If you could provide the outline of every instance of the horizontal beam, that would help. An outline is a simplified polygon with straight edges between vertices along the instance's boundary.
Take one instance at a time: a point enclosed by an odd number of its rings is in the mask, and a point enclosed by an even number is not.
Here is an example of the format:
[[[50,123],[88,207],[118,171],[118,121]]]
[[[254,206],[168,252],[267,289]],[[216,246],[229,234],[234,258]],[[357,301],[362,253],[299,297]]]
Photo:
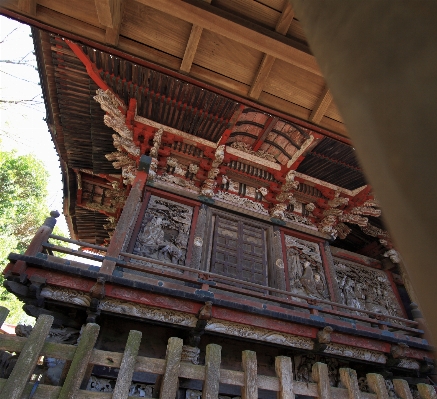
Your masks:
[[[189,2],[178,0],[136,0],[140,3],[190,23],[194,24],[247,46],[255,49],[315,74],[321,76],[321,72],[314,57],[301,49],[297,48],[298,44],[278,33],[246,21],[227,12],[220,10],[215,7],[203,2]]]

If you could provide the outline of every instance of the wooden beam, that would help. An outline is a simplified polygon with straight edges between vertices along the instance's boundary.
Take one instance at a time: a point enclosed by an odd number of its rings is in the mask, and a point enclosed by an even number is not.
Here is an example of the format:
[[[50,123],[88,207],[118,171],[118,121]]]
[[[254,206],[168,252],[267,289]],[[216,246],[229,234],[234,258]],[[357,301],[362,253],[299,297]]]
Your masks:
[[[286,62],[315,74],[321,76],[320,70],[313,56],[305,51],[303,46],[291,39],[285,37],[276,32],[272,32],[268,29],[248,22],[230,13],[220,10],[213,6],[201,3],[197,6],[184,1],[162,0],[138,0],[138,2],[162,12],[204,28],[247,46],[258,50],[264,53],[269,54]]]
[[[96,9],[99,21],[106,29],[105,36],[105,42],[110,45],[114,46],[118,46],[119,34],[122,20],[124,4],[124,0],[95,0]]]
[[[276,58],[273,56],[268,54],[264,54],[263,58],[259,67],[255,78],[249,91],[248,96],[254,99],[258,99],[261,93]],[[285,0],[284,5],[283,11],[280,16],[275,28],[276,32],[277,32],[285,36],[294,17],[294,12],[292,8],[291,3],[287,0]]]
[[[18,0],[18,10],[30,16],[36,16],[36,11],[37,1],[35,0]]]
[[[193,24],[189,39],[186,47],[182,62],[181,61],[180,71],[186,73],[190,73],[192,63],[197,49],[198,45],[203,29],[203,28],[197,25]]]
[[[265,125],[264,129],[261,133],[261,134],[252,147],[253,151],[258,151],[259,147],[260,148],[264,141],[267,137],[278,121],[280,117],[270,117],[267,121]]]
[[[332,101],[332,96],[328,88],[326,87],[325,87],[315,106],[310,115],[310,116],[309,120],[315,123],[319,123],[323,117],[328,108]]]

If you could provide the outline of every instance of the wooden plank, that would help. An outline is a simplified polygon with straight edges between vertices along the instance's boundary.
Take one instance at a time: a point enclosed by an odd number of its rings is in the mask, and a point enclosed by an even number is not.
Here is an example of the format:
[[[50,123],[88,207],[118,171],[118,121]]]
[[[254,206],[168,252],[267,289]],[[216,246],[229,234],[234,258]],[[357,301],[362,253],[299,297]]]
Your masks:
[[[437,399],[437,394],[434,387],[431,386],[427,384],[419,383],[417,386],[419,393],[422,399]]]
[[[95,5],[99,21],[104,26],[112,28],[113,26],[113,6],[114,0],[95,0]]]
[[[268,121],[266,122],[264,130],[261,133],[259,137],[252,147],[253,151],[257,151],[261,146],[264,142],[264,141],[268,136],[271,131],[279,120],[279,117],[270,117]]]
[[[203,28],[199,26],[194,24],[192,27],[190,35],[181,64],[180,69],[181,72],[190,73],[191,67],[198,45],[203,29]]]
[[[332,96],[328,88],[329,87],[325,87],[315,105],[310,115],[310,116],[309,120],[315,123],[319,123],[326,112],[332,101]]]
[[[218,397],[219,389],[220,374],[221,354],[221,346],[213,344],[209,344],[206,348],[205,363],[205,370],[203,388],[202,399],[214,399]]]
[[[389,397],[385,383],[385,381],[383,377],[379,374],[373,373],[368,373],[366,376],[368,383],[369,386],[372,391],[376,393],[377,397],[377,399],[389,399]]]
[[[171,0],[139,0],[139,2],[148,6],[159,10],[172,16],[197,25],[242,44],[273,56],[312,73],[321,76],[321,72],[313,56],[305,52],[298,48],[296,43],[289,39],[281,38],[279,34],[270,32],[268,29],[257,26],[248,27],[239,23],[233,21],[234,17],[230,14],[218,10],[214,7],[206,5],[201,8],[186,2],[175,2]]]
[[[255,352],[246,350],[242,352],[242,366],[244,373],[244,385],[242,388],[241,399],[258,399],[258,392],[257,369],[257,360]]]
[[[294,399],[295,397],[293,390],[293,380],[292,363],[290,357],[279,356],[275,358],[275,367],[276,373],[279,379],[279,386],[278,399]]]
[[[30,16],[36,16],[36,11],[37,1],[35,0],[18,0],[18,9],[22,12]]]
[[[33,329],[22,350],[15,366],[1,392],[1,397],[11,399],[20,399],[28,381],[33,372],[40,355],[41,350],[52,325],[54,318],[48,315],[40,315]]]
[[[393,379],[393,384],[395,393],[402,399],[413,399],[413,397],[410,389],[408,384],[405,380],[399,379]]]
[[[100,326],[96,324],[90,323],[85,326],[85,327],[82,333],[69,370],[66,379],[59,395],[59,399],[74,399],[84,377],[92,354],[92,350],[99,334]]]
[[[112,26],[108,26],[105,33],[105,42],[112,46],[118,46],[120,32],[123,16],[124,7],[125,1],[123,0],[112,0]]]
[[[180,363],[183,343],[183,340],[179,338],[171,337],[168,342],[166,356],[166,361],[165,370],[161,386],[160,393],[160,398],[175,398],[177,392],[178,386],[178,379],[180,367]]]
[[[131,330],[129,334],[120,368],[114,389],[112,399],[127,399],[129,395],[129,389],[131,385],[135,366],[136,359],[138,354],[139,347],[141,342],[142,335],[141,331]]]
[[[313,380],[317,383],[317,390],[319,398],[327,399],[331,399],[331,390],[329,382],[328,368],[326,364],[317,362],[313,365],[312,372],[312,376]]]
[[[340,379],[344,386],[347,388],[349,396],[348,395],[349,399],[361,399],[361,395],[358,384],[357,375],[356,371],[352,369],[348,368],[340,368],[339,372],[340,374]]]

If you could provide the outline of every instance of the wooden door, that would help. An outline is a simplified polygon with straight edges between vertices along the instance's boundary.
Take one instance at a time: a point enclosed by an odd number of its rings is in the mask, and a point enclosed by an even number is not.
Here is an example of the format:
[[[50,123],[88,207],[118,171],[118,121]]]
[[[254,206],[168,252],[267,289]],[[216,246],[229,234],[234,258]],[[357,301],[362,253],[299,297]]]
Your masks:
[[[221,215],[216,215],[214,230],[211,263],[211,272],[224,275],[229,277],[262,285],[267,285],[267,254],[266,231],[265,227],[256,224],[242,218],[234,218],[230,216]]]

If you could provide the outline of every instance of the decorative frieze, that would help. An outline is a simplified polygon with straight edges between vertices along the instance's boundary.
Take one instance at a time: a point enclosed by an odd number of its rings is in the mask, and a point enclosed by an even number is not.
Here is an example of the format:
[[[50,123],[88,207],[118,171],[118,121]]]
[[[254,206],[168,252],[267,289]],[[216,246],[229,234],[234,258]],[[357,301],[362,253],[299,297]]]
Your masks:
[[[205,330],[228,335],[236,336],[240,338],[245,338],[298,348],[312,350],[314,345],[313,341],[309,338],[296,336],[294,335],[278,332],[258,327],[240,324],[224,321],[219,321],[213,318],[206,326]]]
[[[338,259],[334,259],[336,279],[340,292],[342,303],[353,308],[371,311],[377,313],[384,315],[390,315],[399,317],[403,316],[402,312],[387,276],[383,271],[363,266],[353,262]]]
[[[58,301],[65,302],[77,305],[88,307],[90,306],[91,298],[89,294],[79,291],[67,288],[61,287],[45,286],[41,291],[41,296],[45,298]]]
[[[387,359],[383,353],[365,349],[353,347],[341,344],[329,343],[323,353],[329,354],[352,358],[367,361],[376,363],[385,364]]]
[[[214,200],[218,200],[234,205],[241,207],[241,208],[250,210],[254,212],[260,213],[264,215],[268,215],[267,211],[264,207],[261,202],[257,202],[245,197],[241,197],[235,194],[230,193],[225,191],[219,190],[213,197]]]

